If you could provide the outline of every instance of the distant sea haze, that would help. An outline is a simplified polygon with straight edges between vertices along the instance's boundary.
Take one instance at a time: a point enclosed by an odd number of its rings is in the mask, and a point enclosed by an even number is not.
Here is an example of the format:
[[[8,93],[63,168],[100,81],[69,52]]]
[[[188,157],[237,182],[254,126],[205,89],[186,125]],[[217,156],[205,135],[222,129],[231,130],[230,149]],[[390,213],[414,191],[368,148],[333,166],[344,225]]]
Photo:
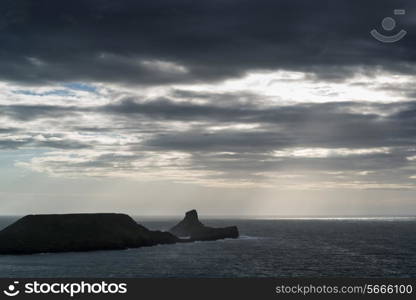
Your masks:
[[[352,277],[416,277],[416,217],[389,217],[331,218],[327,217],[317,219],[298,218],[284,219],[208,219],[205,223],[211,226],[226,226],[234,223],[239,227],[241,235],[239,239],[229,239],[218,241],[156,246],[116,251],[100,251],[80,253],[41,254],[17,256],[6,255],[0,257],[0,277],[185,277],[294,277],[298,276],[323,277],[331,276]],[[159,218],[137,218],[136,220],[150,229],[160,229],[165,230],[176,224],[179,219]],[[6,226],[18,218],[8,217],[0,217],[0,229]]]

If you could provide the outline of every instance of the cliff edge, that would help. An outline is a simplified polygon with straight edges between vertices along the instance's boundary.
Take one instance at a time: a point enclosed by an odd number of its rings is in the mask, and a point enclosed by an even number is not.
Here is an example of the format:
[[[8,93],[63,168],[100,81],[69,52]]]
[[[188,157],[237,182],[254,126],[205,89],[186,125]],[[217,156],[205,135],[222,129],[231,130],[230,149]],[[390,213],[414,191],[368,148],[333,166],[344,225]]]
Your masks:
[[[28,215],[22,218],[0,231],[0,254],[28,254],[46,252],[84,251],[118,249],[134,248],[159,244],[169,244],[181,241],[177,237],[167,232],[155,231],[151,231],[135,222],[132,218],[124,214],[78,214]]]

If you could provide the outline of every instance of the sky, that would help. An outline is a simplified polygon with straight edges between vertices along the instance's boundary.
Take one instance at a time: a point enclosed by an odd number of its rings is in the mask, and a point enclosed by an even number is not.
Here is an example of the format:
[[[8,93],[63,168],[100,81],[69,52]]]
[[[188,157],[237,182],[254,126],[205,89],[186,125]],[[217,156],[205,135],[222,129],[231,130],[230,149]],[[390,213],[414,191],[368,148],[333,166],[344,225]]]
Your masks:
[[[0,4],[0,183],[0,214],[91,212],[125,212],[135,215],[181,215],[184,211],[195,208],[203,215],[258,216],[364,216],[416,214],[416,39],[416,5],[414,1],[301,0],[119,1],[101,0],[47,1],[2,0]],[[388,36],[405,29],[408,35],[394,43],[382,43],[369,35],[373,28]],[[394,17],[397,26],[389,32],[382,27],[384,17]],[[394,9],[406,9],[406,15],[394,15]]]

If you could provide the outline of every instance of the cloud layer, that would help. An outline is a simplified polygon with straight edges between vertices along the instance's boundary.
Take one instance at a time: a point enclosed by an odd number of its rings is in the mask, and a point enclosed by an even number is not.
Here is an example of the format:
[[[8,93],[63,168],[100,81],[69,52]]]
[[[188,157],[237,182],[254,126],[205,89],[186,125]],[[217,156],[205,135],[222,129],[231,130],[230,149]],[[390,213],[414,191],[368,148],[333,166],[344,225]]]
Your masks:
[[[416,101],[402,101],[397,103],[350,102],[298,103],[283,105],[263,104],[261,96],[249,95],[250,100],[238,101],[238,94],[192,93],[192,100],[186,98],[181,91],[175,90],[162,98],[144,100],[131,96],[112,101],[102,105],[79,106],[53,105],[2,105],[0,117],[4,124],[11,124],[0,133],[0,146],[4,149],[49,149],[46,153],[17,164],[54,175],[77,176],[110,176],[136,178],[146,180],[160,178],[214,185],[268,185],[303,177],[309,188],[313,182],[325,182],[331,187],[347,184],[357,188],[373,186],[379,188],[386,183],[395,183],[390,187],[401,188],[413,188],[414,181],[416,149],[414,139],[416,132],[415,112]],[[203,99],[204,103],[198,103],[197,98]],[[175,99],[180,93],[181,101]]]
[[[399,6],[411,11],[415,4],[410,1],[380,1],[375,5],[363,5],[361,1],[237,1],[70,1],[64,5],[55,1],[16,1],[1,1],[0,10],[5,17],[0,21],[0,89],[0,151],[15,151],[14,166],[54,176],[127,178],[144,181],[168,180],[174,182],[188,182],[211,186],[248,187],[273,187],[297,189],[372,189],[413,190],[416,186],[416,107],[414,81],[416,53],[413,39],[409,37],[394,45],[380,44],[368,35],[372,28],[380,29],[380,20]],[[398,26],[416,32],[416,25],[410,14],[401,17]],[[22,158],[18,155],[20,150],[30,153]]]
[[[217,1],[198,2],[185,0],[143,1],[124,1],[120,3],[108,0],[87,1],[78,0],[63,4],[52,1],[9,0],[1,2],[0,40],[2,47],[0,58],[1,71],[0,78],[35,84],[66,81],[114,82],[126,84],[152,85],[174,83],[217,81],[258,70],[295,70],[310,73],[321,78],[340,80],[356,72],[371,72],[382,69],[413,74],[415,58],[413,39],[404,39],[394,48],[369,39],[369,31],[374,28],[380,29],[381,18],[392,14],[393,8],[402,7],[411,11],[416,5],[411,1],[380,1],[375,5],[364,5],[359,0],[335,2],[324,0],[310,2],[299,0],[282,1],[264,0],[255,2],[247,0]],[[416,27],[410,14],[400,17],[399,25],[410,32]]]

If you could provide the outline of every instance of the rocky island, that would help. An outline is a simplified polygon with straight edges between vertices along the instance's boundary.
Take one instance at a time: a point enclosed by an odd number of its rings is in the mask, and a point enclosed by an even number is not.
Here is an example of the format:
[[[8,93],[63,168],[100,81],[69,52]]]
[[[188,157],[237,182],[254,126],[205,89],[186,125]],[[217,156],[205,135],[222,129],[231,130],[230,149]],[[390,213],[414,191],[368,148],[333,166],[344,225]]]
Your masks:
[[[202,241],[223,239],[228,238],[238,238],[239,236],[238,228],[235,226],[219,228],[215,228],[206,226],[199,221],[198,215],[196,210],[192,210],[187,212],[184,219],[176,225],[169,230],[173,234],[179,237],[187,237],[191,240],[195,241],[196,240]]]
[[[212,240],[230,237],[238,237],[237,227],[217,228],[206,227],[199,222],[196,211],[187,212],[185,219],[172,229],[171,232],[153,231],[137,223],[129,215],[112,213],[76,214],[27,215],[0,231],[0,254],[30,254],[46,252],[60,252],[106,250],[112,250],[132,248],[162,244],[171,244],[181,242],[191,242],[197,240]],[[187,236],[190,238],[182,239],[177,236]]]

